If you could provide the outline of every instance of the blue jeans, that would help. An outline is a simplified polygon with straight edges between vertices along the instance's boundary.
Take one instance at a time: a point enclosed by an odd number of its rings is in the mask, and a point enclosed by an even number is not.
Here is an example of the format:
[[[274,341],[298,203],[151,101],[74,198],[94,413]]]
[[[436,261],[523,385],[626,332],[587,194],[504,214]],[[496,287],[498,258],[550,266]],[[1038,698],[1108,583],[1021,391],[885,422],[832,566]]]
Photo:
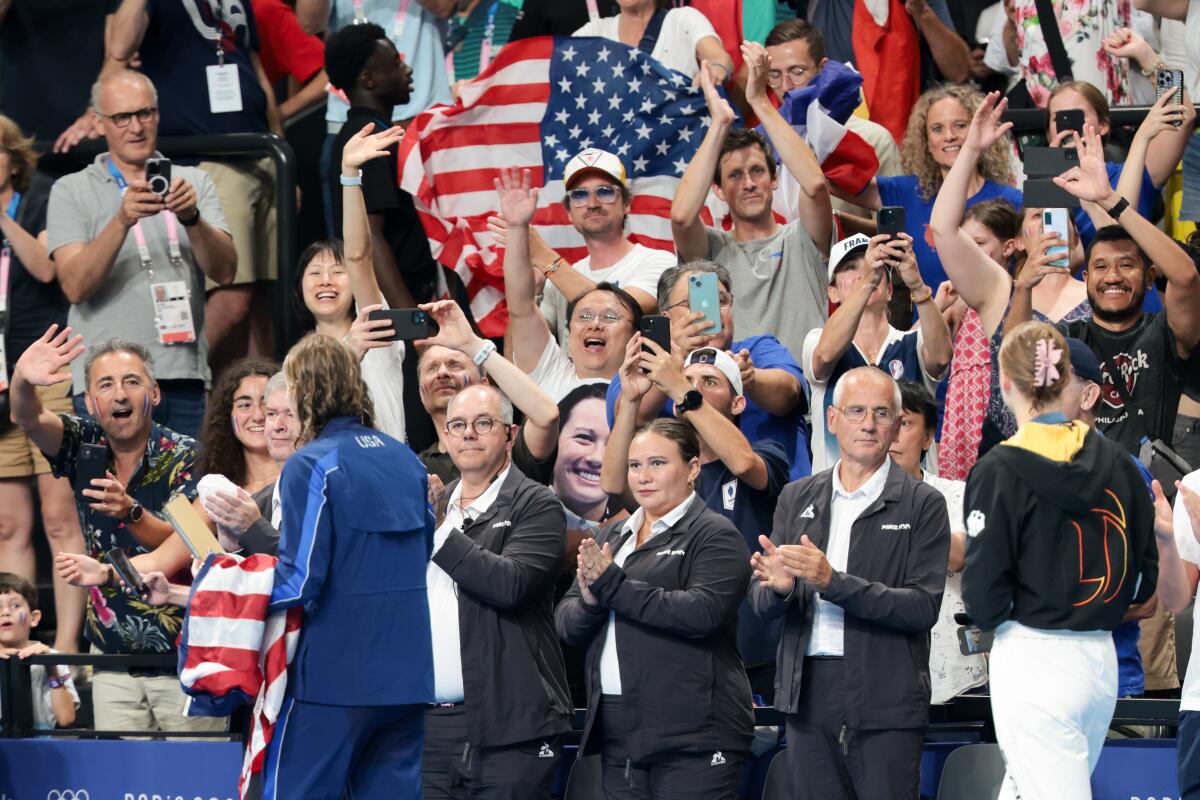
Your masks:
[[[153,410],[152,417],[155,422],[174,431],[194,438],[198,438],[204,420],[206,392],[203,381],[173,379],[158,381],[162,400]],[[74,412],[79,416],[84,417],[88,416],[84,394],[78,394],[73,397]]]

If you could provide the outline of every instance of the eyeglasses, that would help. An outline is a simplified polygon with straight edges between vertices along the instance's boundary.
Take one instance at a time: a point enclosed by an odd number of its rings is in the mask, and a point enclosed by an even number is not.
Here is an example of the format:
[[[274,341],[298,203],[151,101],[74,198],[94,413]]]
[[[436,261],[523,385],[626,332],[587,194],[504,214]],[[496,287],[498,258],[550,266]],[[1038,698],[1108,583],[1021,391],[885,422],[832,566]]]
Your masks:
[[[799,83],[813,69],[806,67],[796,65],[791,67],[786,70],[787,75],[795,83]],[[778,70],[769,70],[767,74],[767,85],[773,88],[778,88],[782,83],[784,71]]]
[[[158,110],[155,106],[146,107],[130,112],[119,112],[115,114],[108,115],[97,112],[99,116],[108,118],[118,128],[127,128],[132,120],[135,116],[140,124],[146,124],[157,114]]]
[[[574,316],[574,320],[585,325],[597,321],[604,327],[610,327],[615,325],[626,318],[626,317],[614,311],[610,310],[600,314],[589,310],[585,310],[578,313]]]
[[[477,436],[484,436],[490,433],[494,427],[500,424],[500,421],[489,417],[479,417],[469,423],[466,420],[458,419],[451,420],[447,422],[446,429],[449,434],[460,438],[465,436],[469,426]]]
[[[846,405],[837,407],[840,412],[850,423],[861,423],[866,417],[868,410],[867,406],[857,405]],[[889,407],[882,406],[870,409],[875,422],[882,426],[889,426],[895,421],[897,414]]]
[[[727,293],[721,292],[718,297],[719,308],[726,309],[731,308],[733,299],[732,295]],[[690,298],[685,298],[675,303],[661,308],[661,313],[665,314],[672,309],[682,306],[688,306],[690,309]]]
[[[611,204],[615,202],[619,192],[617,186],[607,185],[601,185],[593,189],[583,188],[572,189],[566,193],[572,206],[579,207],[587,205],[593,194],[598,201],[605,204]]]

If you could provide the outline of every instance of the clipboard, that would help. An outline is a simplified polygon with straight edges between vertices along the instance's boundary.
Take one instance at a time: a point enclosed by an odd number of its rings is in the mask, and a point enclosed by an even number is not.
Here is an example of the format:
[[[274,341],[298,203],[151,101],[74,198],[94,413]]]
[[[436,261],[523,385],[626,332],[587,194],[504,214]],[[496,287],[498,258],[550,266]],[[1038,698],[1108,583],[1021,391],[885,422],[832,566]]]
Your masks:
[[[209,553],[222,554],[226,552],[199,513],[184,495],[179,494],[169,501],[163,509],[165,518],[169,522],[192,553],[193,558],[203,562]]]

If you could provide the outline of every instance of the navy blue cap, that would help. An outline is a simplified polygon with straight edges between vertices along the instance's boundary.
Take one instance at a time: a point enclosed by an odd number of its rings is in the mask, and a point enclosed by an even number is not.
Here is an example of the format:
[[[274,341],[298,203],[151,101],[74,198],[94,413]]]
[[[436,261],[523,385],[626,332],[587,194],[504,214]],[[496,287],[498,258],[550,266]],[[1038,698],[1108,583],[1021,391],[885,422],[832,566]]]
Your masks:
[[[1099,360],[1089,345],[1076,338],[1067,338],[1070,362],[1073,371],[1080,379],[1102,385],[1103,382]]]

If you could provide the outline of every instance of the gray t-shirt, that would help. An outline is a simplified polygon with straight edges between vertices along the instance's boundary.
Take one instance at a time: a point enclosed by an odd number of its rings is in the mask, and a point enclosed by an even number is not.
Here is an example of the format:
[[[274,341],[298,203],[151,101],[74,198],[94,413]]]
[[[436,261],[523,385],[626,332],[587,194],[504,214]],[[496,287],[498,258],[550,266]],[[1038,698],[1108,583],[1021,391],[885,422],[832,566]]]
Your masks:
[[[153,262],[153,283],[185,280],[188,286],[191,311],[196,329],[196,341],[188,344],[161,345],[155,325],[149,273],[142,268],[133,231],[128,233],[107,276],[92,295],[69,309],[68,324],[83,337],[85,347],[116,336],[146,345],[153,357],[157,379],[200,379],[209,385],[208,349],[204,332],[205,281],[191,248],[187,228],[177,224],[183,266],[174,266],[169,259],[168,235],[164,215],[160,214],[140,221]],[[48,248],[51,254],[66,244],[92,242],[120,210],[121,191],[107,167],[108,154],[101,154],[87,168],[59,179],[51,189],[47,222]],[[172,176],[186,179],[196,190],[199,212],[210,226],[228,232],[215,186],[207,173],[197,168],[172,165]],[[82,358],[72,363],[73,392],[77,394],[87,390]]]
[[[759,335],[773,335],[799,360],[806,334],[812,329],[823,327],[828,315],[826,264],[801,222],[796,220],[779,227],[775,234],[767,238],[744,242],[736,242],[730,233],[707,227],[709,259],[726,267],[731,275],[734,300],[733,309],[737,338],[742,339]]]

